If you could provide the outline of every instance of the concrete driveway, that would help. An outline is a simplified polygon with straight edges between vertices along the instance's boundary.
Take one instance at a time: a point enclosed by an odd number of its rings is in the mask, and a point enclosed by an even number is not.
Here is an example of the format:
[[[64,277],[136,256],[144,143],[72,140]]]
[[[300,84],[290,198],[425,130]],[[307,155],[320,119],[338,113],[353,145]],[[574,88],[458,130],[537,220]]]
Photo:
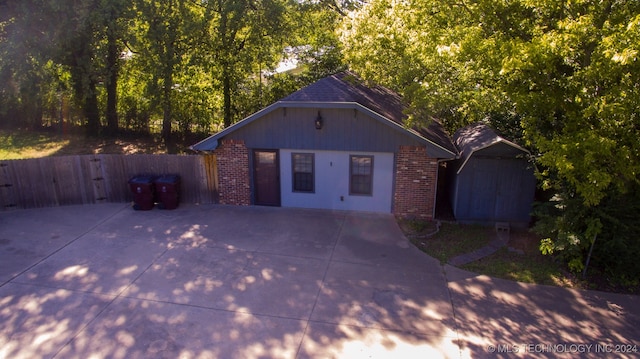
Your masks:
[[[569,355],[581,350],[588,356],[599,357],[606,351],[631,351],[616,356],[637,357],[640,346],[640,299],[636,297],[522,284],[475,275],[444,265],[416,249],[405,239],[390,215],[258,207],[182,206],[176,210],[139,212],[121,204],[108,204],[0,212],[0,358],[275,358],[522,357],[541,356],[536,350],[554,350],[549,355]]]

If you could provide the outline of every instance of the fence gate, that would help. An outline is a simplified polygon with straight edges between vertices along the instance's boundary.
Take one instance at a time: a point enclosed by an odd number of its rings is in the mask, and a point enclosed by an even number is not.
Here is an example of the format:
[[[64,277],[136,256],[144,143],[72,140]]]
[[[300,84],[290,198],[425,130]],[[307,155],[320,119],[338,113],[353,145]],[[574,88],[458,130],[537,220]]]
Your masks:
[[[102,203],[107,200],[105,185],[105,180],[103,171],[102,162],[100,158],[94,157],[89,160],[89,166],[90,176],[93,186],[93,190],[94,196],[96,203]]]

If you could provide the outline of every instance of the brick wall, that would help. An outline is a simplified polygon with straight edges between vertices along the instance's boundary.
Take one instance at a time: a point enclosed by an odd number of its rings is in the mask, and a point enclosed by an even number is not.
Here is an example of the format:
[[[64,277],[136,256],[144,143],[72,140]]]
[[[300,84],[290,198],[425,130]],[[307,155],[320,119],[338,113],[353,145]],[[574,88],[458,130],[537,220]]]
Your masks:
[[[438,163],[436,159],[427,156],[426,147],[412,146],[400,146],[396,161],[396,178],[394,196],[394,214],[401,217],[432,220],[435,202]]]
[[[219,146],[214,152],[217,157],[219,184],[219,204],[247,205],[251,205],[251,197],[249,167],[249,154],[247,148],[242,140],[222,140]]]

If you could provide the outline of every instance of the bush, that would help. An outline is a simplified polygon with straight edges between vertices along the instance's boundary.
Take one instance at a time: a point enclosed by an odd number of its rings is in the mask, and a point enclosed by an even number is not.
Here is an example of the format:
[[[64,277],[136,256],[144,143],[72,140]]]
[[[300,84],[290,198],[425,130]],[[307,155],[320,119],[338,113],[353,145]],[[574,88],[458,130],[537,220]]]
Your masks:
[[[556,254],[565,261],[570,269],[577,273],[583,270],[592,244],[593,250],[587,270],[587,274],[592,272],[604,274],[611,285],[628,287],[639,285],[640,271],[640,261],[636,260],[640,257],[640,224],[637,217],[640,212],[640,186],[633,185],[624,193],[612,192],[596,206],[587,207],[579,197],[557,195],[550,201],[536,205],[535,211],[538,221],[534,229],[545,238],[541,243],[540,248],[543,254]]]

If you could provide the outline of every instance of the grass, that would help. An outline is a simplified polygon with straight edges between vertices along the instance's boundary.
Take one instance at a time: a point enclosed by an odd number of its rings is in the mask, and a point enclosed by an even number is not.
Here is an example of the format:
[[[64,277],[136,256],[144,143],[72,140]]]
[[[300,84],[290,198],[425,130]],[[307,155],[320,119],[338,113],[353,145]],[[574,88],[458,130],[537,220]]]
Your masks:
[[[460,225],[444,223],[436,235],[425,237],[425,236],[436,231],[435,223],[431,222],[415,221],[401,222],[400,225],[409,239],[415,246],[437,259],[443,264],[455,256],[473,251],[487,245],[493,238],[491,228],[481,226],[465,225]]]
[[[562,263],[556,261],[554,257],[542,255],[538,249],[540,240],[535,234],[525,230],[511,230],[509,245],[489,256],[461,267],[466,270],[494,277],[512,280],[520,282],[559,286],[573,288],[588,288],[587,284],[579,281],[566,270]],[[426,234],[433,233],[436,228],[434,222],[405,221],[400,219],[399,223],[405,234],[414,245],[431,256],[439,260],[444,264],[457,255],[468,253],[487,245],[496,235],[495,228],[489,227],[444,223],[437,234],[426,237]]]
[[[525,283],[531,283],[575,288],[581,285],[567,272],[566,272],[561,264],[556,262],[553,257],[544,256],[540,253],[532,253],[522,254],[510,251],[505,246],[494,254],[463,266],[462,269],[495,277],[507,279]]]
[[[0,160],[7,160],[37,158],[53,156],[102,153],[117,154],[128,154],[145,153],[150,154],[167,153],[167,148],[158,140],[150,136],[126,134],[116,137],[89,138],[79,133],[58,134],[46,131],[4,130],[0,130]],[[184,152],[186,147],[194,142],[178,144],[178,152]]]
[[[65,147],[69,145],[71,139],[60,138],[44,133],[38,133],[22,131],[12,131],[0,130],[0,160],[19,159],[34,158],[51,156],[55,154]]]

